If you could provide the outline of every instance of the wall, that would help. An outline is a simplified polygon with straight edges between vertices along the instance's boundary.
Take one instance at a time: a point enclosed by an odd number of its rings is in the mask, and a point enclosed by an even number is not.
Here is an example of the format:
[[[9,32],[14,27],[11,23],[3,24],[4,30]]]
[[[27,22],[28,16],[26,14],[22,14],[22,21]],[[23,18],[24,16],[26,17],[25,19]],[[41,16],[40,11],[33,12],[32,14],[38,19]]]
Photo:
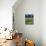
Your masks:
[[[43,1],[43,0],[40,2],[42,3],[41,6],[41,36],[42,46],[46,46],[46,0]]]
[[[40,23],[41,19],[40,20],[41,12],[41,1],[39,0],[23,0],[22,3],[19,4],[18,7],[14,7],[13,11],[14,9],[13,13],[14,11],[14,15],[15,19],[14,17],[15,21],[14,24],[15,22],[15,29],[19,30],[18,31],[18,32],[22,32],[24,36],[22,37],[29,39],[34,40],[36,45],[37,46],[41,46],[41,33],[40,35],[41,29],[41,21]],[[26,14],[30,13],[29,14],[33,13],[34,15],[34,24],[32,25],[26,25],[25,22],[25,14]],[[14,6],[16,6],[15,4]],[[16,8],[16,9],[15,10],[15,8]]]
[[[10,29],[12,28],[12,7],[16,0],[0,0],[0,27],[6,27]]]
[[[0,38],[5,38],[5,34],[6,36],[11,34],[9,32],[9,31],[6,32],[2,30],[5,30],[3,29],[5,27],[9,29],[10,31],[12,28],[12,22],[13,24],[12,18],[12,14],[13,16],[12,11],[12,7],[16,1],[17,0],[0,0],[0,32],[1,32],[3,31],[4,32],[0,34]],[[1,29],[2,26],[3,28]],[[9,38],[9,37],[8,36],[8,38]]]

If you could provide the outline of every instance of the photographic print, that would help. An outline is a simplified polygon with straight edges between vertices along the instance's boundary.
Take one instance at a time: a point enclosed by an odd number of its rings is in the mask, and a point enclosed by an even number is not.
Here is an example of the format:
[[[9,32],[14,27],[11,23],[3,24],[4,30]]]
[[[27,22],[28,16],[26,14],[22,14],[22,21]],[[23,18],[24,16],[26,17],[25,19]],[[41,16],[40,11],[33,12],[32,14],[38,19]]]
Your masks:
[[[34,23],[33,20],[34,17],[33,14],[25,14],[25,24],[33,24]]]

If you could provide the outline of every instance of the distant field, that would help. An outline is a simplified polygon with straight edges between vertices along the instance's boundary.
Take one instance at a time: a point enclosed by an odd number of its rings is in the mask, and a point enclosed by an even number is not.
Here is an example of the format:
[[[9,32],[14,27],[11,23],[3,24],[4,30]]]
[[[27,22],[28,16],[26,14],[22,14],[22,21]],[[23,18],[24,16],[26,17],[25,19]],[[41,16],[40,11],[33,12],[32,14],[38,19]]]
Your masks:
[[[25,18],[25,24],[33,24],[33,19],[31,18]]]

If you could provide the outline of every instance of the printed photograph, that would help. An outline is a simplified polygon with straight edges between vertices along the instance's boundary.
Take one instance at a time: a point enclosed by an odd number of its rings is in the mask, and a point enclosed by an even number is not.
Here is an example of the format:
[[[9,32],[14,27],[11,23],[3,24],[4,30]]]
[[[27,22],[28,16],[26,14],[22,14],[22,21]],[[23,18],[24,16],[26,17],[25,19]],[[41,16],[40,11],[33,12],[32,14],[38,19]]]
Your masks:
[[[30,25],[34,23],[33,20],[34,18],[33,14],[25,14],[25,24],[30,24]]]

